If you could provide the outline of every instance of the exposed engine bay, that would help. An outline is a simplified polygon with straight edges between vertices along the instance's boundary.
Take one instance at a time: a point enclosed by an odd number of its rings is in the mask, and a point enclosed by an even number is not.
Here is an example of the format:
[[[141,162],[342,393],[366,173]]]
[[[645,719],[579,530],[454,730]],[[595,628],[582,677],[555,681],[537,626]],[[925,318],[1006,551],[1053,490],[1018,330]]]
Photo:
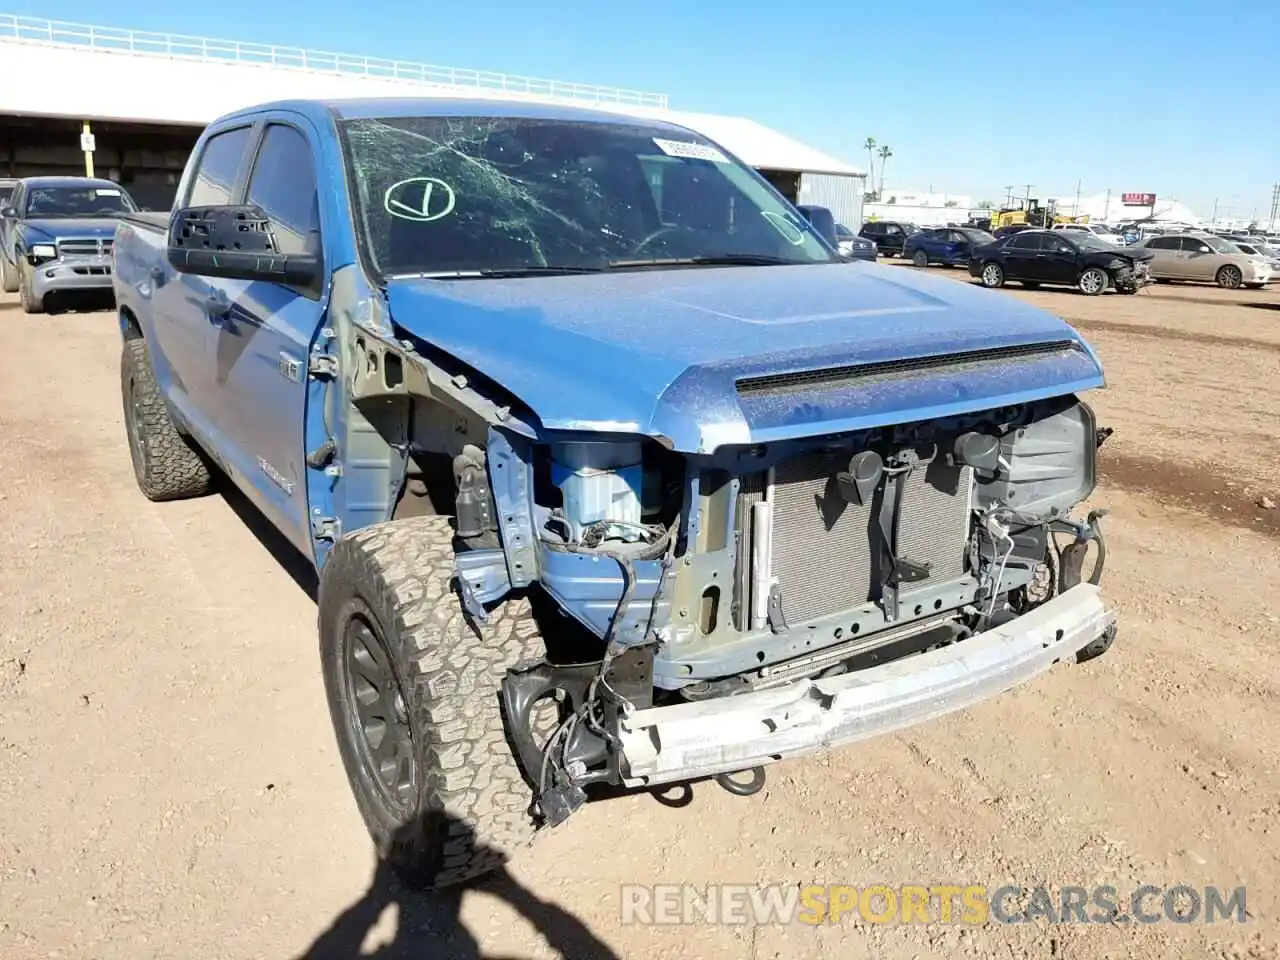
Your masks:
[[[527,462],[527,507],[538,542],[529,545],[539,584],[581,631],[598,638],[598,659],[525,665],[510,674],[503,688],[504,709],[523,769],[536,788],[542,815],[554,824],[585,801],[587,786],[628,779],[616,736],[627,715],[656,706],[712,701],[808,679],[846,674],[957,643],[1017,618],[1079,582],[1100,580],[1105,552],[1097,513],[1071,520],[1069,512],[1094,490],[1096,449],[1105,437],[1088,406],[1071,396],[935,421],[716,452],[706,457],[675,453],[654,440],[573,436],[520,450],[492,432],[487,450],[469,446],[453,463],[459,537],[475,543],[475,554],[459,556],[460,585],[469,610],[481,621],[496,534],[519,513],[500,478]],[[550,703],[556,706],[556,724],[547,736],[536,735],[536,713]],[[1091,548],[1095,558],[1087,577],[1083,568]],[[492,504],[484,472],[494,477]]]

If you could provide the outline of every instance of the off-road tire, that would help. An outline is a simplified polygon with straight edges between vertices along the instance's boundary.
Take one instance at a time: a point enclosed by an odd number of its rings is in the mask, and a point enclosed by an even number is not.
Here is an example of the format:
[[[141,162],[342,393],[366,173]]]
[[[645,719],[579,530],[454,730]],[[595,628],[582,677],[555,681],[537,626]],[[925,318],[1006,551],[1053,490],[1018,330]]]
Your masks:
[[[412,885],[436,888],[451,886],[491,872],[533,839],[538,825],[532,813],[534,796],[519,767],[505,729],[499,703],[500,684],[510,666],[543,658],[546,649],[527,598],[511,599],[491,610],[479,636],[465,615],[454,584],[453,532],[448,517],[426,516],[373,525],[345,537],[334,546],[324,566],[319,587],[320,654],[329,707],[343,763],[359,809],[381,855]],[[417,799],[398,806],[377,778],[363,733],[355,727],[355,682],[347,661],[351,630],[369,629],[382,644],[399,689],[416,767],[411,788]],[[553,714],[536,737],[550,732],[557,720]]]
[[[19,263],[18,267],[19,281],[18,290],[23,311],[28,314],[42,314],[46,311],[43,298],[37,297],[34,291],[32,274],[29,268]]]
[[[155,380],[145,341],[139,338],[124,341],[121,362],[121,387],[125,428],[137,484],[144,496],[153,501],[166,501],[206,495],[212,489],[212,474],[206,461],[176,429],[163,396]]]
[[[1215,281],[1218,286],[1225,289],[1237,289],[1242,285],[1243,279],[1242,271],[1237,267],[1230,264],[1220,267],[1215,276]]]
[[[19,280],[16,269],[9,266],[7,259],[0,253],[0,288],[5,293],[13,293],[18,292],[19,286]]]
[[[926,252],[922,250],[918,250],[913,254],[912,261],[914,266],[918,268],[925,268],[929,266],[928,256]]]

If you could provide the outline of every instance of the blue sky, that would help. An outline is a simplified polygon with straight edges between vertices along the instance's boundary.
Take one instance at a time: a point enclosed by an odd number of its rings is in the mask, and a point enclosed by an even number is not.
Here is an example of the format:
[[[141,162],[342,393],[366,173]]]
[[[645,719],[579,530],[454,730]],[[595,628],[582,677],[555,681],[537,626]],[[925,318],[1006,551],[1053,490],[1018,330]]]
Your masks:
[[[1189,0],[1040,3],[1000,0],[813,3],[792,5],[698,0],[648,0],[639,4],[562,0],[544,14],[526,0],[366,0],[360,4],[330,0],[219,0],[209,3],[0,0],[9,13],[275,43],[667,92],[676,108],[747,115],[864,167],[867,136],[892,147],[886,190],[929,188],[1000,200],[1007,184],[1034,184],[1032,195],[1073,195],[1080,178],[1085,196],[1105,190],[1152,192],[1187,203],[1206,217],[1217,198],[1220,216],[1267,215],[1273,183],[1280,179],[1280,99],[1275,82],[1280,18],[1272,2]]]

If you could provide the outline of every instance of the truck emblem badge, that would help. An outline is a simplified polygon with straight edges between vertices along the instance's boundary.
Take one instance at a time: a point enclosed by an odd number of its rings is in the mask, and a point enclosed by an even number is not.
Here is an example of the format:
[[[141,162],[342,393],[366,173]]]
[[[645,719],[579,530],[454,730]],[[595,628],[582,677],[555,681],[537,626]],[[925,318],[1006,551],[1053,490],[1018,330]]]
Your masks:
[[[263,458],[259,456],[258,461],[260,468],[264,474],[289,495],[292,496],[295,485],[293,481],[287,478],[276,468]]]
[[[279,371],[284,378],[295,383],[300,383],[302,378],[302,368],[301,361],[293,357],[286,353],[281,352],[278,363]]]

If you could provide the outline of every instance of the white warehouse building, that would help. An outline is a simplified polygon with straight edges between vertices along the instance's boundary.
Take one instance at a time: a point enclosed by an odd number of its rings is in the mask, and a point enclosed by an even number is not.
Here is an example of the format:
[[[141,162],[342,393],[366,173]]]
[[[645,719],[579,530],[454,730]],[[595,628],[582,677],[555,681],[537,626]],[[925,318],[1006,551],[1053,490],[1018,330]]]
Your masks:
[[[82,134],[91,134],[95,172],[125,185],[144,208],[168,209],[188,153],[203,125],[229,111],[272,100],[405,96],[476,97],[574,103],[631,116],[668,120],[704,134],[758,170],[794,202],[830,206],[838,219],[855,229],[861,224],[865,172],[747,118],[673,111],[663,94],[252,43],[144,32],[0,14],[0,63],[7,77],[41,77],[41,83],[13,83],[0,86],[0,177],[84,173],[87,158],[81,151]]]

